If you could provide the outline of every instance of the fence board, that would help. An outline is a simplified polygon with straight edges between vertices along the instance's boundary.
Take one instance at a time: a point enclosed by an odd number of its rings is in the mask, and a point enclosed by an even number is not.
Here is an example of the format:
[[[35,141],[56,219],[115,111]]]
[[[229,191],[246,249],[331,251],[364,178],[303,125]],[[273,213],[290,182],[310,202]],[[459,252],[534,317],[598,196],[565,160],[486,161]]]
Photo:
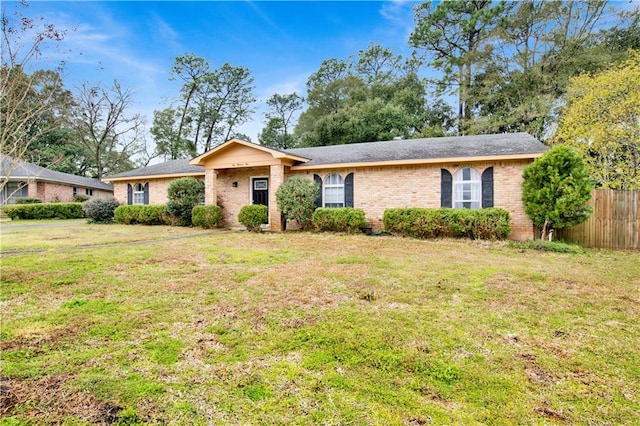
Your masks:
[[[593,209],[593,214],[583,223],[570,228],[558,230],[557,238],[572,242],[579,243],[587,247],[615,249],[640,249],[640,191],[632,191],[599,189],[592,191],[592,197],[589,203]]]

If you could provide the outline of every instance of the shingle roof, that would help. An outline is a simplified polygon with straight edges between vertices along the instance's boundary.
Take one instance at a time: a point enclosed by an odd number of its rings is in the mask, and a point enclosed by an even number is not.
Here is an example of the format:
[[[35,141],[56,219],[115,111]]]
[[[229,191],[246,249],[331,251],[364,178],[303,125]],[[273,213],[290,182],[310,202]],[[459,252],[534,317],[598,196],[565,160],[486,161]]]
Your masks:
[[[162,163],[140,168],[106,177],[105,180],[128,177],[136,177],[160,175],[168,175],[191,174],[199,173],[204,174],[204,167],[191,165],[189,163],[190,159],[178,159],[176,160],[170,160]]]
[[[514,133],[510,134],[500,134],[430,138],[373,142],[282,150],[273,150],[296,156],[310,159],[310,161],[298,164],[302,166],[316,166],[336,164],[382,162],[388,162],[408,160],[455,159],[463,158],[520,155],[534,155],[544,153],[548,148],[528,133]],[[166,175],[204,174],[204,167],[191,165],[187,159],[178,159],[106,177],[104,180]]]
[[[498,134],[398,140],[373,142],[307,148],[289,149],[287,153],[312,159],[303,166],[315,166],[331,164],[359,163],[412,160],[440,159],[529,154],[538,154],[546,151],[547,147],[528,133],[513,133],[509,134]]]
[[[0,173],[3,178],[8,178],[12,180],[27,180],[44,181],[64,184],[81,187],[90,188],[108,191],[113,191],[113,185],[105,183],[97,179],[78,176],[71,174],[50,170],[37,165],[20,160],[14,161],[11,157],[1,156],[0,158],[1,168]],[[8,172],[11,175],[7,176]]]

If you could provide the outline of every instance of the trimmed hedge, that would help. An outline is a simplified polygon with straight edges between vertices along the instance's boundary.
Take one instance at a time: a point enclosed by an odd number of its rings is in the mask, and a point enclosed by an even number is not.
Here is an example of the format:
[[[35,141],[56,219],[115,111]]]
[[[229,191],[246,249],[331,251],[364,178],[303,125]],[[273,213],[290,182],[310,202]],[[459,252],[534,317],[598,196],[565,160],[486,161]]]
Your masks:
[[[193,226],[203,227],[201,228],[209,229],[217,227],[222,218],[222,209],[218,206],[203,206],[199,205],[193,207],[192,214],[192,222]]]
[[[114,212],[114,219],[116,223],[127,224],[160,225],[175,225],[177,221],[175,217],[169,214],[165,205],[124,205],[116,208]]]
[[[385,210],[383,218],[385,230],[393,234],[423,239],[427,238],[448,237],[464,237],[474,239],[506,239],[511,232],[510,215],[508,211],[498,208],[474,209],[460,209],[442,208],[438,209],[422,208],[395,208]]]
[[[28,220],[55,219],[74,219],[83,218],[84,214],[81,203],[39,203],[35,204],[26,204],[7,206],[3,207],[3,212],[13,220],[19,220],[17,219]]]
[[[90,200],[91,197],[87,195],[83,194],[77,194],[73,196],[73,201],[76,202],[84,202]]]
[[[241,224],[245,226],[248,231],[253,232],[260,232],[262,224],[268,224],[268,210],[267,206],[261,205],[246,205],[241,208],[238,216],[238,220]]]
[[[15,204],[38,204],[43,202],[38,198],[36,197],[19,197],[15,199]]]
[[[353,233],[359,232],[368,225],[365,218],[364,210],[356,208],[346,207],[344,208],[320,208],[316,209],[313,215],[313,221],[315,228],[321,231],[346,232]]]

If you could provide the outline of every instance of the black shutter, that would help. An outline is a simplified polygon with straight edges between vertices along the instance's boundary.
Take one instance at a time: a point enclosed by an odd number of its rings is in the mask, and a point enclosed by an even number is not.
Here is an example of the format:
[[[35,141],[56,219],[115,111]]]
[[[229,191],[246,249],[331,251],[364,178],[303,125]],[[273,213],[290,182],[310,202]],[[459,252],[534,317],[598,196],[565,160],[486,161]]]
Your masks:
[[[489,208],[494,206],[493,193],[493,167],[489,167],[483,171],[481,180],[482,184],[482,208]]]
[[[315,174],[314,175],[314,182],[317,184],[318,188],[318,192],[317,197],[315,201],[315,207],[318,208],[322,207],[323,203],[323,187],[322,183],[323,183],[322,179],[319,175]]]
[[[149,183],[148,182],[144,185],[143,189],[144,193],[144,204],[149,204]]]
[[[441,169],[441,207],[452,207],[452,175],[449,171],[445,169]]]
[[[133,189],[131,184],[127,184],[127,204],[130,205],[132,204],[133,200]]]
[[[345,207],[354,207],[354,178],[353,173],[349,173],[346,177],[344,181],[345,201]]]

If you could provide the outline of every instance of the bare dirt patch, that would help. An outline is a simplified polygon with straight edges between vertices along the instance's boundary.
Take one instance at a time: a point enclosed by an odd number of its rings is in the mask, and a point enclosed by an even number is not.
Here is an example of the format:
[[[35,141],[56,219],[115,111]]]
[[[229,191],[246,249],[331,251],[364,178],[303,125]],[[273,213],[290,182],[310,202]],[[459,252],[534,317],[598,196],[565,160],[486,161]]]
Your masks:
[[[3,416],[15,414],[22,414],[29,418],[48,424],[54,424],[63,422],[65,417],[72,416],[92,424],[112,424],[118,421],[122,407],[99,400],[87,392],[74,392],[69,389],[68,383],[73,377],[69,375],[55,375],[32,379],[21,380],[6,378],[0,378],[0,414]],[[15,413],[18,406],[20,413]]]

